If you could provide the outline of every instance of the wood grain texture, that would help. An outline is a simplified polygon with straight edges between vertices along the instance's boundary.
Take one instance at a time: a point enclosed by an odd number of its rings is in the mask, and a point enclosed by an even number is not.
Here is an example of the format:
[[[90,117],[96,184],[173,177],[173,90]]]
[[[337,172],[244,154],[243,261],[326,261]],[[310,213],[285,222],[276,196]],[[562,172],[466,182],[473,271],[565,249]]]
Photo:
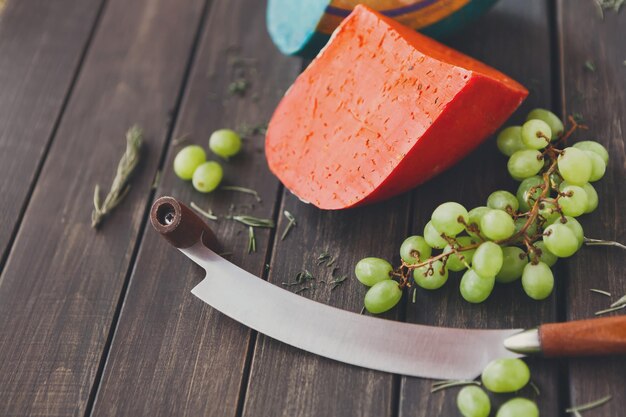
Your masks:
[[[590,129],[576,136],[574,140],[594,139],[609,149],[610,159],[605,178],[593,184],[599,195],[600,202],[597,211],[580,218],[586,236],[591,237],[626,242],[626,217],[623,212],[626,201],[626,162],[625,139],[626,128],[624,116],[626,112],[626,67],[622,64],[626,57],[626,15],[623,10],[618,14],[608,10],[603,21],[599,17],[592,1],[558,1],[559,34],[564,112],[570,114],[581,113]],[[626,257],[621,249],[606,247],[588,247],[583,249],[568,262],[569,268],[566,296],[566,318],[570,320],[593,317],[593,313],[603,309],[625,293],[624,279],[626,268]],[[572,405],[586,403],[610,394],[614,397],[609,403],[592,412],[594,416],[614,416],[623,415],[626,408],[626,392],[623,388],[626,384],[626,358],[622,357],[573,359],[569,361],[570,401]],[[614,294],[610,299],[590,292],[590,287],[605,290]],[[595,65],[595,71],[591,71],[584,66],[587,60]],[[612,315],[624,314],[622,310]]]
[[[46,0],[12,0],[0,5],[0,130],[0,236],[0,270],[8,252],[12,237],[16,231],[42,159],[46,156],[47,148],[80,62],[98,13],[102,0],[62,0],[53,2]]]
[[[540,106],[549,108],[551,104],[550,64],[552,56],[549,46],[549,25],[547,4],[543,1],[525,1],[505,0],[500,2],[484,17],[448,42],[454,47],[506,73],[529,88],[530,96],[507,124],[519,124],[530,109]],[[519,282],[507,285],[497,285],[493,293],[485,303],[473,305],[464,301],[459,292],[460,273],[451,273],[447,285],[435,292],[419,291],[416,304],[407,304],[407,321],[432,325],[471,328],[525,328],[556,319],[556,296],[552,295],[547,301],[537,302],[526,297]],[[499,189],[515,192],[518,184],[509,177],[506,168],[506,158],[499,153],[493,138],[488,140],[471,155],[446,173],[415,190],[413,196],[415,204],[413,232],[420,235],[433,210],[444,201],[457,201],[469,208],[484,205],[489,194]],[[459,414],[454,401],[459,389],[450,389],[430,394],[432,381],[412,378],[402,378],[399,416],[453,416]],[[558,384],[555,364],[540,360],[529,361],[533,380],[541,389],[540,406],[542,415],[554,416],[558,407]],[[504,396],[492,396],[494,407],[503,401]],[[534,398],[533,391],[526,387],[521,394]],[[557,280],[561,277],[557,270]]]
[[[214,310],[189,293],[205,273],[149,227],[145,233],[93,412],[94,416],[144,415],[157,416],[236,416],[244,371],[246,367],[251,331]],[[301,66],[300,59],[283,57],[273,46],[265,32],[263,15],[265,3],[242,0],[218,0],[212,4],[176,127],[174,138],[189,133],[189,141],[206,147],[210,133],[219,128],[266,123],[279,99],[298,73]],[[245,140],[241,154],[222,164],[227,184],[249,187],[258,191],[263,200],[259,205],[251,195],[219,190],[207,195],[194,191],[190,183],[177,178],[171,169],[173,158],[180,147],[173,145],[169,150],[157,195],[171,195],[186,203],[194,202],[205,209],[209,207],[221,218],[218,222],[208,221],[233,263],[261,277],[269,250],[271,231],[260,229],[256,230],[257,252],[247,254],[247,227],[224,218],[233,203],[235,213],[245,213],[264,218],[274,218],[279,185],[267,169],[263,154],[263,137],[258,135]],[[231,94],[228,85],[240,76],[240,65],[245,65],[245,78],[250,82],[244,98]]]
[[[542,325],[539,329],[539,335],[543,354],[550,357],[559,356],[573,356],[622,355],[626,354],[626,316],[571,321],[564,323],[554,323]]]
[[[277,240],[274,246],[269,279],[275,286],[286,282],[293,282],[298,271],[309,270],[317,279],[310,282],[305,287],[315,286],[300,294],[315,300],[357,313],[361,309],[366,288],[353,277],[354,266],[359,259],[368,256],[377,256],[398,262],[397,246],[406,233],[408,216],[408,194],[373,206],[341,211],[322,211],[300,201],[286,190],[280,212],[287,210],[295,216],[298,224],[283,241]],[[243,416],[393,416],[395,407],[397,390],[393,375],[355,367],[310,354],[259,334],[254,353],[244,407]],[[347,274],[349,278],[339,287],[333,290],[327,282],[332,280],[333,267],[338,268],[334,276]],[[337,260],[329,267],[317,264],[317,259],[325,251]],[[283,215],[279,224],[280,233],[287,224]],[[397,319],[398,310],[385,316]],[[304,286],[299,285],[288,288],[298,292]]]
[[[151,0],[126,1],[112,0],[108,4],[32,197],[0,282],[0,414],[10,416],[35,415],[57,416],[84,415],[113,319],[128,272],[138,233],[144,218],[152,181],[168,129],[168,112],[176,106],[188,56],[197,28],[203,1]],[[144,159],[133,181],[133,190],[97,233],[90,226],[93,190],[96,183],[108,188],[124,146],[124,133],[135,122],[143,127],[145,146]]]

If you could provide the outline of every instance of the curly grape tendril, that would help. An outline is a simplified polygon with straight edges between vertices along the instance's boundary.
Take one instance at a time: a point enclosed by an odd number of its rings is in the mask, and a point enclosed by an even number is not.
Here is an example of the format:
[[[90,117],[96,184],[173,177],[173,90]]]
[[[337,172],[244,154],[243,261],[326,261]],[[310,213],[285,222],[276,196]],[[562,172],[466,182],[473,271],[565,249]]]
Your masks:
[[[460,283],[460,293],[467,302],[480,303],[489,297],[496,282],[507,283],[521,278],[523,290],[530,297],[537,300],[545,299],[553,292],[554,280],[551,268],[558,259],[572,256],[587,240],[576,217],[594,211],[598,205],[598,196],[590,182],[599,181],[604,175],[609,158],[608,151],[600,144],[593,141],[582,141],[570,146],[566,146],[574,133],[587,128],[570,116],[568,130],[554,113],[544,109],[531,110],[524,125],[507,127],[498,134],[497,143],[499,150],[509,158],[507,168],[511,176],[520,183],[516,194],[501,190],[491,193],[485,205],[468,211],[461,204],[454,202],[443,203],[435,209],[421,236],[409,236],[400,247],[401,265],[394,269],[386,260],[370,257],[360,261],[355,268],[356,277],[369,288],[364,306],[373,314],[389,310],[399,302],[402,290],[417,287],[428,290],[438,289],[447,282],[449,271],[465,271]]]

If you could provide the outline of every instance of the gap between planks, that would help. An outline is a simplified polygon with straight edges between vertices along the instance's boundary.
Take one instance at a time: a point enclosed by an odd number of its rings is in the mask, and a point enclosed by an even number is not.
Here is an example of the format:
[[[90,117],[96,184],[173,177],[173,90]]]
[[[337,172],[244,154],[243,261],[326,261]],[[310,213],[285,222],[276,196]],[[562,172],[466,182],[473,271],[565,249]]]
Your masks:
[[[118,301],[113,316],[97,370],[85,410],[85,417],[91,416],[93,408],[102,380],[103,375],[118,325],[123,305],[127,294],[131,276],[136,262],[139,249],[144,238],[150,210],[157,188],[151,187],[141,222],[138,231],[137,238],[134,245]],[[185,94],[201,38],[209,13],[212,0],[205,0],[203,6],[200,19],[194,35],[181,83],[171,115],[164,145],[160,152],[157,172],[161,171],[164,166],[168,149],[172,140],[183,98]]]

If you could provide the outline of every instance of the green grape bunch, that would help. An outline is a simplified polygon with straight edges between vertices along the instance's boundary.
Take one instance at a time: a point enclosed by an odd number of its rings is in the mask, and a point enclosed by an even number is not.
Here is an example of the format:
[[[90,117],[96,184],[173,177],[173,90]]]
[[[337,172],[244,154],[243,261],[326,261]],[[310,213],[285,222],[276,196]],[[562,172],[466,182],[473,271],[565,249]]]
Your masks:
[[[566,132],[563,122],[553,113],[544,109],[535,109],[529,113],[524,125],[506,127],[497,135],[497,147],[508,159],[507,168],[510,175],[520,183],[515,194],[503,190],[495,191],[487,198],[486,205],[468,210],[457,202],[445,202],[435,209],[421,236],[409,236],[400,247],[401,265],[395,269],[385,260],[371,257],[363,259],[356,264],[355,273],[360,282],[369,287],[365,297],[365,308],[372,313],[381,313],[390,309],[398,303],[404,290],[416,287],[427,290],[434,290],[443,286],[448,279],[449,272],[463,272],[459,287],[461,296],[470,303],[480,303],[486,300],[492,292],[496,283],[508,283],[521,279],[523,290],[532,299],[543,300],[553,292],[554,278],[551,268],[559,258],[568,258],[580,249],[584,242],[583,228],[575,217],[594,211],[598,205],[598,195],[591,183],[599,180],[604,176],[609,158],[608,152],[600,143],[593,141],[582,141],[571,146],[563,147],[575,131],[587,128],[570,117],[571,126]]]

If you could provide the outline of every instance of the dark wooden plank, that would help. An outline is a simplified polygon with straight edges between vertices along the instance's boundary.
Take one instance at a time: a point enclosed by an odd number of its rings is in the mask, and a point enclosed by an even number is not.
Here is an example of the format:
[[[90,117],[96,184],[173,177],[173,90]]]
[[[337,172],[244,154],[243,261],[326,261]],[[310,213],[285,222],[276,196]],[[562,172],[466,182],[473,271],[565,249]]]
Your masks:
[[[168,113],[176,106],[189,55],[198,26],[204,1],[150,0],[110,0],[107,7],[34,192],[0,281],[0,401],[0,414],[13,416],[30,415],[84,415],[127,275],[151,191],[151,185],[168,130]],[[145,160],[134,179],[132,192],[97,234],[89,225],[94,184],[99,183],[107,188],[124,147],[124,133],[132,123],[139,123],[145,130]]]
[[[558,3],[564,112],[582,114],[590,130],[580,134],[575,139],[592,139],[598,141],[608,148],[611,158],[605,177],[600,181],[593,184],[599,194],[600,202],[598,209],[594,213],[581,217],[586,236],[626,242],[626,217],[623,212],[626,201],[626,185],[625,176],[626,158],[624,134],[626,130],[624,115],[626,111],[626,43],[626,15],[623,9],[619,15],[607,10],[604,20],[600,19],[592,2],[579,1],[562,1]],[[594,312],[604,309],[613,301],[625,294],[624,277],[626,262],[623,251],[615,248],[601,248],[584,248],[568,262],[569,270],[566,291],[566,318],[570,320],[592,317]],[[626,372],[626,358],[577,359],[569,361],[569,395],[571,404],[582,404],[611,394],[614,398],[610,403],[588,414],[596,416],[622,416],[626,407]],[[611,299],[588,292],[591,287],[609,291],[614,295]],[[592,62],[596,69],[592,72],[584,66],[586,61]],[[625,314],[623,310],[615,314]]]
[[[489,13],[462,33],[449,41],[452,46],[497,68],[529,87],[532,94],[512,118],[509,124],[521,122],[529,109],[539,106],[550,108],[551,102],[550,62],[552,57],[549,40],[549,14],[546,2],[540,0],[520,2],[509,0],[500,2]],[[433,292],[419,291],[415,305],[407,304],[407,321],[442,326],[469,328],[494,328],[529,327],[555,319],[555,295],[545,302],[535,302],[526,297],[519,283],[498,286],[486,303],[472,306],[460,297],[458,285],[461,273],[454,273],[443,289]],[[489,140],[474,153],[458,165],[443,175],[415,190],[413,198],[415,203],[414,233],[421,234],[435,207],[445,201],[457,201],[469,208],[484,204],[489,194],[499,188],[515,192],[518,184],[509,177],[506,168],[506,158],[498,153],[494,140]],[[412,378],[402,378],[400,416],[458,415],[455,400],[458,388],[430,394],[431,381]],[[541,388],[540,406],[542,415],[556,415],[558,404],[557,373],[555,364],[531,361],[532,378]],[[562,278],[557,271],[557,279]]]
[[[231,416],[236,415],[241,387],[248,356],[251,331],[201,302],[189,292],[204,275],[202,270],[168,244],[152,230],[147,230],[140,251],[105,370],[102,385],[96,399],[93,415]],[[273,46],[265,31],[264,14],[265,2],[232,1],[220,0],[212,5],[182,108],[174,137],[190,132],[190,142],[206,147],[211,132],[219,128],[266,123],[280,97],[301,69],[300,59],[283,57]],[[210,207],[220,216],[226,214],[231,203],[235,203],[235,211],[269,219],[275,216],[278,183],[268,171],[263,152],[263,137],[258,135],[244,141],[243,153],[222,164],[225,171],[225,182],[256,189],[264,200],[258,205],[251,196],[219,190],[209,195],[200,194],[174,175],[170,165],[179,147],[172,146],[169,151],[158,195],[172,195],[187,203],[192,201],[205,208]],[[209,221],[234,263],[259,276],[263,275],[271,234],[267,229],[256,231],[257,253],[247,254],[247,228],[223,218],[216,222]],[[242,62],[247,64],[245,77],[251,84],[244,97],[233,96],[229,91],[229,83],[240,75],[235,73]],[[255,202],[254,209],[245,206]]]
[[[97,17],[102,0],[64,0],[52,2],[45,0],[11,0],[6,2],[0,1],[0,94],[0,190],[2,194],[0,201],[0,271],[8,252],[12,237],[16,231],[40,163],[44,157],[56,123],[60,115]]]
[[[344,211],[322,211],[310,205],[305,205],[286,190],[281,210],[286,209],[294,215],[298,224],[283,241],[276,240],[272,258],[269,281],[276,285],[293,280],[298,272],[307,269],[316,276],[315,289],[307,290],[300,295],[331,305],[356,312],[361,310],[366,289],[353,276],[354,266],[359,259],[368,256],[378,256],[398,262],[395,246],[406,235],[409,203],[408,194],[377,205]],[[392,416],[395,412],[397,385],[393,375],[335,362],[294,348],[260,335],[256,343],[244,407],[243,416]],[[331,280],[331,268],[316,265],[317,258],[324,251],[337,258],[333,266],[339,268],[335,275],[349,274],[349,279],[335,290],[322,282]],[[281,217],[279,232],[286,226],[285,218]],[[397,310],[385,316],[397,318]],[[297,291],[301,286],[293,286],[292,290]]]

